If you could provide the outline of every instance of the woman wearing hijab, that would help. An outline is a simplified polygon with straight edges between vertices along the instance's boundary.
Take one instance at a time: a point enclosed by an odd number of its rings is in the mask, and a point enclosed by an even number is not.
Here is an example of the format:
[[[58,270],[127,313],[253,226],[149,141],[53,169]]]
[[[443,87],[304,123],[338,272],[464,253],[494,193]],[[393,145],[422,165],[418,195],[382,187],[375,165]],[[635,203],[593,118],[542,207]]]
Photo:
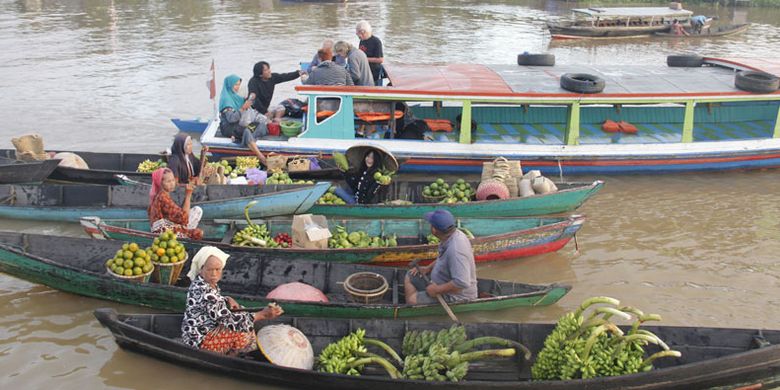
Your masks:
[[[186,185],[184,202],[181,208],[172,200],[170,193],[176,189],[176,179],[172,171],[168,168],[159,168],[152,173],[152,185],[150,191],[150,205],[148,209],[148,214],[152,233],[158,234],[171,229],[178,237],[199,240],[203,238],[203,231],[197,227],[203,212],[200,207],[190,207],[193,188],[192,182]]]
[[[192,154],[192,141],[191,137],[183,133],[179,133],[174,139],[171,149],[171,154],[168,159],[168,167],[173,173],[180,184],[188,184],[190,180],[198,178],[200,174],[200,160]]]
[[[191,280],[187,296],[186,307],[181,327],[183,341],[192,347],[230,355],[249,352],[257,348],[256,337],[254,330],[254,322],[276,318],[284,312],[279,306],[271,305],[255,313],[231,311],[242,308],[233,298],[222,295],[218,285],[224,268],[229,255],[215,247],[205,246],[194,256],[188,276]]]
[[[239,76],[232,74],[224,79],[219,105],[220,117],[220,131],[224,137],[230,137],[233,141],[249,148],[258,158],[261,163],[266,164],[266,156],[258,149],[255,139],[268,134],[268,119],[251,107],[256,96],[252,92],[246,100],[238,94],[242,80]]]
[[[371,150],[365,154],[359,169],[351,170],[345,173],[345,180],[348,188],[338,187],[334,193],[349,204],[372,204],[377,202],[378,194],[382,186],[373,176],[378,171],[382,164],[380,155],[374,150]]]

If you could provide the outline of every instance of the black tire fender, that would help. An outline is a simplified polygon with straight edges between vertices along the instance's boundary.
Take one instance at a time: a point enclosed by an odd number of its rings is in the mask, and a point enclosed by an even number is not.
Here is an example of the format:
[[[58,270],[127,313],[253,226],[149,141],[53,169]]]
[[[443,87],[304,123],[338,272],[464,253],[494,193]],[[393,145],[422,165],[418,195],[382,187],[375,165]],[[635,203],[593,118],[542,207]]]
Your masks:
[[[780,85],[780,78],[768,73],[755,71],[742,71],[735,74],[735,86],[739,89],[750,92],[763,93],[771,93],[777,91]]]
[[[536,54],[522,53],[517,56],[517,61],[518,65],[529,66],[554,66],[555,62],[555,56],[552,54],[542,53],[544,54]]]
[[[605,87],[605,80],[599,77],[594,75],[579,73],[566,73],[560,77],[560,84],[561,88],[574,92],[581,93],[597,93],[602,92]]]
[[[703,64],[703,57],[696,55],[668,55],[667,58],[667,65],[670,67],[701,67]]]

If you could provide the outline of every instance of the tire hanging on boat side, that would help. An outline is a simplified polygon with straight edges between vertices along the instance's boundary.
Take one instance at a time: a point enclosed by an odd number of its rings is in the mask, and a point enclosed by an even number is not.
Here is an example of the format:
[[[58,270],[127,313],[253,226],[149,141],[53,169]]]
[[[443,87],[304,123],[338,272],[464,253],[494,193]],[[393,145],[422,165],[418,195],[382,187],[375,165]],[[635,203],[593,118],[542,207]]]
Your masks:
[[[750,92],[763,93],[771,93],[777,91],[780,85],[780,78],[768,73],[755,71],[742,71],[735,74],[735,86],[739,89]]]
[[[594,75],[579,73],[566,73],[560,77],[560,84],[561,88],[574,92],[581,93],[597,93],[602,92],[605,87],[605,80],[599,77]]]

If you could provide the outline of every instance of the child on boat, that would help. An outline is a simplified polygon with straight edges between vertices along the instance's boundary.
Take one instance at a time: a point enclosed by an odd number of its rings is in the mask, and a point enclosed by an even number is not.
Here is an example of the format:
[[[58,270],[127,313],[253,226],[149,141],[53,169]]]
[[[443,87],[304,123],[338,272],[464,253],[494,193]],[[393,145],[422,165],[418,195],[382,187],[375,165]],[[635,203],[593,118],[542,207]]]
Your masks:
[[[185,199],[181,208],[171,198],[170,193],[174,191],[177,183],[173,172],[168,168],[159,168],[152,173],[152,185],[149,193],[150,203],[148,210],[151,232],[157,234],[170,230],[174,231],[178,237],[199,240],[203,238],[203,231],[197,227],[202,215],[201,207],[190,207],[193,188],[193,183],[187,183],[185,191]]]

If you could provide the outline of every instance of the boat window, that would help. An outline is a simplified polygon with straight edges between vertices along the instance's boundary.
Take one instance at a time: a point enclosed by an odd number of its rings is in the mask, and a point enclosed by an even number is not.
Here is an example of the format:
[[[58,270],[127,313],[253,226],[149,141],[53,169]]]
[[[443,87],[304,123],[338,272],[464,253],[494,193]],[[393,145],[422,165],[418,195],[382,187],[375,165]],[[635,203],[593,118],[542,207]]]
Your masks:
[[[342,101],[340,97],[316,97],[316,123],[318,124],[322,123],[326,121],[340,111]]]

